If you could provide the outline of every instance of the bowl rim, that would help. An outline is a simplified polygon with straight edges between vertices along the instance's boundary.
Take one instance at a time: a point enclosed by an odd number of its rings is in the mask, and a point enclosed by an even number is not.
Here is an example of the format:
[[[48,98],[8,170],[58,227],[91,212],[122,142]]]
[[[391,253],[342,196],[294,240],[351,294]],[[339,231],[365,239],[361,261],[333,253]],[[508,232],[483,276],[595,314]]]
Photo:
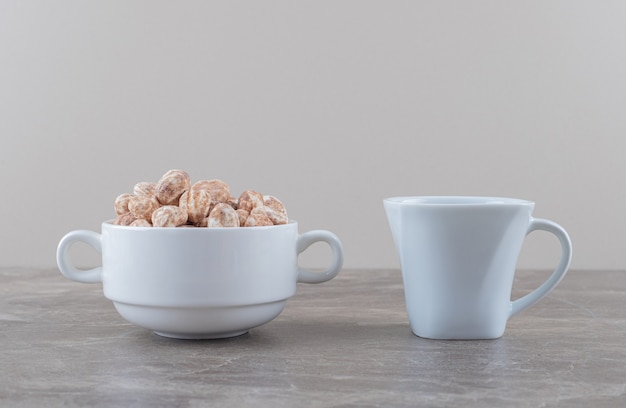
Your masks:
[[[237,231],[244,230],[248,231],[271,230],[292,228],[298,224],[296,220],[291,219],[285,224],[266,226],[240,227],[196,227],[186,224],[185,226],[173,227],[157,227],[149,226],[151,227],[135,226],[127,226],[112,224],[116,219],[110,219],[102,222],[102,228],[108,228],[138,231]]]

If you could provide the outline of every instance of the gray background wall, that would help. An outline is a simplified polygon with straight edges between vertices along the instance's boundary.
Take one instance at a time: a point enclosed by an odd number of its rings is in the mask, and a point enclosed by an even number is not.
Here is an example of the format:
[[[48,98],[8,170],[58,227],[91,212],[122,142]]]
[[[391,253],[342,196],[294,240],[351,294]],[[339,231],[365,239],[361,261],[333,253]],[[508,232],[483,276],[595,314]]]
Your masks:
[[[622,1],[232,1],[1,1],[0,6],[0,215],[0,266],[54,266],[56,245],[63,234],[74,229],[99,229],[100,222],[113,217],[112,200],[141,180],[157,180],[168,168],[185,168],[193,179],[222,178],[237,194],[248,187],[281,198],[302,231],[320,228],[334,230],[344,241],[346,267],[385,268],[398,266],[381,201],[391,195],[462,194],[512,196],[537,201],[535,215],[559,222],[569,230],[574,244],[573,268],[626,268],[623,232],[626,221],[626,156],[626,3]],[[520,261],[522,268],[550,268],[557,262],[558,243],[550,237],[537,232],[527,239]],[[305,266],[321,267],[330,256],[320,243],[300,259]],[[97,256],[80,246],[72,252],[79,264],[97,264]]]

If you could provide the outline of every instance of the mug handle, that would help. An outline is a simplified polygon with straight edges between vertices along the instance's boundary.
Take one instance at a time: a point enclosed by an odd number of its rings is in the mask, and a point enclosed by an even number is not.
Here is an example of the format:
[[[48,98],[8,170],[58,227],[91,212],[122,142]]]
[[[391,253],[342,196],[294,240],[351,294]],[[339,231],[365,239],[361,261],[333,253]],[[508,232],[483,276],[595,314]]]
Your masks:
[[[92,231],[84,230],[75,230],[65,235],[59,242],[57,250],[57,264],[61,272],[65,277],[78,282],[87,283],[97,283],[102,282],[102,266],[86,270],[81,270],[75,267],[72,263],[69,256],[69,251],[72,245],[77,242],[84,242],[92,247],[101,254],[102,252],[101,234]]]
[[[509,317],[513,316],[528,308],[552,291],[565,275],[570,264],[572,255],[572,243],[566,231],[559,225],[551,221],[544,219],[531,219],[526,235],[536,230],[543,230],[552,233],[559,239],[561,246],[561,258],[557,267],[545,282],[532,292],[516,300],[511,303],[511,311]]]
[[[315,230],[304,233],[297,238],[297,253],[298,255],[304,251],[315,242],[326,242],[332,250],[333,258],[331,265],[325,272],[314,272],[298,267],[297,269],[298,275],[297,282],[310,283],[320,283],[325,282],[335,277],[343,266],[343,250],[342,245],[338,237],[334,234],[328,231],[322,230]]]

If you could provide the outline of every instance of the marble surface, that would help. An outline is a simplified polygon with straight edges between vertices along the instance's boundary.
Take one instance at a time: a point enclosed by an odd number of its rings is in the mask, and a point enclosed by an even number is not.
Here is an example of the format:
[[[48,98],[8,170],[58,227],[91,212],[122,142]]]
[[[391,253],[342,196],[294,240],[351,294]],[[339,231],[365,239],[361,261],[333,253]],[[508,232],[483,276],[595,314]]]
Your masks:
[[[418,338],[409,331],[399,270],[343,270],[335,280],[319,285],[301,284],[279,318],[242,336],[226,340],[195,341],[166,339],[125,322],[102,294],[101,284],[80,284],[64,279],[57,270],[0,269],[0,406],[5,407],[114,407],[195,407],[199,406],[312,407],[492,406],[541,407],[561,406],[600,407],[626,407],[626,271],[571,271],[556,290],[538,304],[509,321],[504,337],[487,341],[437,341]],[[514,299],[536,287],[547,273],[518,271],[514,287]]]

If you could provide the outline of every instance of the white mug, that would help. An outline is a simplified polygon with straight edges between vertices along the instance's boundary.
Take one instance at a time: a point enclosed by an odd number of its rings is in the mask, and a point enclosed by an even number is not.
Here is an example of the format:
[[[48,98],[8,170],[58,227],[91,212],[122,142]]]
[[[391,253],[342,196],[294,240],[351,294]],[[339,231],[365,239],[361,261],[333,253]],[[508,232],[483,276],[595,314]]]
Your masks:
[[[284,225],[235,228],[166,228],[118,226],[106,221],[102,225],[102,234],[84,230],[71,231],[61,239],[57,251],[57,264],[63,275],[75,281],[89,283],[102,282],[104,295],[111,300],[120,315],[130,322],[167,337],[200,339],[232,337],[245,333],[250,329],[268,322],[280,314],[288,298],[295,294],[297,282],[320,283],[332,279],[342,267],[343,253],[341,241],[329,231],[317,230],[298,235],[297,223],[292,221]],[[298,267],[298,255],[314,243],[319,241],[326,242],[334,253],[330,267],[324,272],[314,272]],[[68,250],[78,241],[86,242],[102,254],[102,266],[86,271],[77,269],[71,262]]]
[[[384,206],[401,265],[407,310],[411,329],[416,336],[435,339],[494,339],[502,336],[508,319],[534,304],[549,293],[565,275],[571,260],[572,249],[571,242],[565,230],[553,222],[532,217],[533,202],[518,199],[483,197],[406,197],[385,198]],[[532,292],[512,302],[511,293],[516,264],[525,236],[535,230],[545,230],[555,235],[561,243],[561,257],[558,266],[544,283]]]

